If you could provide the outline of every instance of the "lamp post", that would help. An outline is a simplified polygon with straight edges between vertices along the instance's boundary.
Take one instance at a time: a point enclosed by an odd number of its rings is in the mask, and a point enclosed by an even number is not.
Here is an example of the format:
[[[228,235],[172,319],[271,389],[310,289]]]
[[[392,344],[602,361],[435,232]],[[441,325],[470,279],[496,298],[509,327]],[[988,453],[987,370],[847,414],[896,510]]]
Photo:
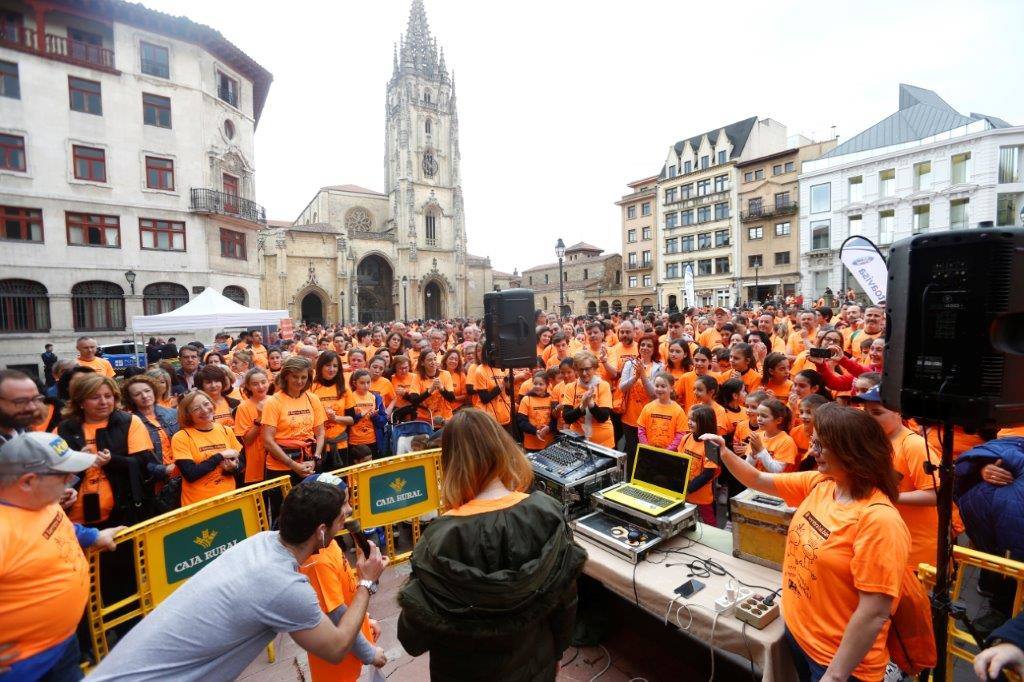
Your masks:
[[[559,305],[558,316],[560,320],[562,316],[564,308],[564,294],[563,271],[563,260],[565,252],[565,246],[563,240],[560,238],[556,241],[555,252],[558,259],[559,271]]]
[[[135,283],[137,275],[133,270],[127,270],[124,274],[127,281],[130,286],[131,295],[135,295]]]
[[[408,275],[403,275],[401,282],[403,290],[403,319],[404,323],[408,324],[407,297],[408,279]]]
[[[343,327],[345,324],[345,304],[344,302],[345,294],[344,290],[339,292],[339,306],[341,318],[341,323]]]
[[[755,277],[755,287],[754,298],[756,301],[760,301],[759,282],[759,275],[760,265],[754,265]]]
[[[603,282],[599,284],[597,289],[598,293],[598,301],[597,312],[600,316],[602,313],[600,306],[601,300],[603,296],[604,286],[603,288]]]
[[[358,284],[358,280],[354,280],[352,287],[351,309],[350,313],[353,324],[358,324],[357,313],[358,291],[359,288]]]

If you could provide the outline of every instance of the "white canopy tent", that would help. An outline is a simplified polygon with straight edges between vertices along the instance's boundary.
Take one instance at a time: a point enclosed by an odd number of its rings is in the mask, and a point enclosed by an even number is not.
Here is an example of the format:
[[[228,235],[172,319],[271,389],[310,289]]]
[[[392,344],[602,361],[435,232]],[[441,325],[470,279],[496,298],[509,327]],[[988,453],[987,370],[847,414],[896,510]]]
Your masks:
[[[154,315],[132,317],[132,333],[145,333],[167,331],[174,331],[279,325],[282,319],[289,317],[288,310],[264,310],[247,307],[228,299],[212,288],[206,288],[193,299],[184,305],[170,312]]]

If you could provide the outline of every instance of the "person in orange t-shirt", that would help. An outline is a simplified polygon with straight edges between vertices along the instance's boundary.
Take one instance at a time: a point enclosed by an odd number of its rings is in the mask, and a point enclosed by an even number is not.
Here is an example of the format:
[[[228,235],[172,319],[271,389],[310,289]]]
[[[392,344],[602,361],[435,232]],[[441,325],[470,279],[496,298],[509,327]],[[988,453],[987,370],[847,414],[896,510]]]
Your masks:
[[[674,393],[677,400],[687,413],[697,401],[694,395],[695,383],[698,377],[711,374],[713,352],[705,348],[699,348],[692,356],[693,370],[682,375],[676,382],[674,386]]]
[[[724,440],[710,435],[721,447],[722,461],[743,485],[766,494],[781,497],[787,504],[797,508],[790,523],[783,562],[781,613],[786,627],[788,643],[801,678],[882,681],[889,658],[886,646],[890,617],[901,591],[911,545],[910,533],[895,506],[898,497],[897,474],[892,465],[890,442],[880,427],[864,411],[835,404],[822,405],[815,414],[815,440],[811,449],[818,471],[775,474],[760,471],[725,447]]]
[[[674,381],[677,381],[687,373],[693,370],[693,361],[689,343],[682,339],[671,340],[664,346],[664,350],[658,350],[664,362],[664,370],[668,372],[674,377]],[[677,395],[681,405],[683,399]]]
[[[813,467],[813,459],[805,459],[810,447],[810,442],[813,435],[813,415],[817,408],[829,402],[825,397],[819,394],[811,394],[799,402],[799,406],[801,423],[791,428],[789,432],[797,448],[798,454],[798,462],[797,469],[806,470]]]
[[[181,430],[172,437],[172,450],[175,462],[182,476],[181,505],[186,506],[236,489],[234,473],[239,468],[239,458],[242,447],[231,429],[215,421],[213,403],[203,391],[193,391],[182,397],[179,406],[179,423]]]
[[[622,366],[618,394],[621,405],[621,418],[624,448],[627,453],[635,452],[638,441],[638,419],[643,409],[654,397],[653,379],[661,370],[662,366],[659,360],[657,339],[654,334],[645,334],[636,341],[639,355]]]
[[[440,367],[442,355],[432,350],[427,350],[420,355],[417,371],[421,390],[420,399],[417,405],[417,419],[431,423],[434,428],[438,428],[451,418],[453,412],[452,403],[455,399],[453,382],[449,373]]]
[[[675,451],[687,429],[687,418],[683,409],[672,397],[673,376],[666,372],[661,372],[654,379],[655,398],[645,406],[637,420],[638,428],[638,443]]]
[[[508,429],[511,424],[511,403],[512,397],[507,394],[505,385],[508,370],[491,367],[485,360],[477,365],[473,379],[474,392],[480,403],[480,409],[489,414],[501,425]]]
[[[717,430],[722,436],[728,433],[732,423],[723,407],[715,401],[718,391],[718,382],[711,375],[705,375],[697,378],[694,387],[695,406],[705,406],[711,409],[716,418]]]
[[[320,467],[324,471],[331,471],[345,466],[348,460],[348,444],[345,434],[350,419],[344,415],[347,387],[340,357],[333,351],[325,351],[318,356],[314,368],[314,376],[311,392],[319,398],[325,414],[324,431],[324,456]]]
[[[467,375],[464,369],[462,355],[458,350],[453,348],[445,353],[441,362],[442,368],[450,375],[452,383],[452,392],[454,396],[454,400],[450,402],[450,406],[454,412],[468,403],[467,393],[466,389],[467,385]]]
[[[266,455],[262,434],[262,411],[267,401],[270,382],[269,371],[258,367],[248,371],[243,380],[241,390],[245,398],[236,410],[235,421],[233,429],[236,436],[243,445],[245,453],[245,468],[243,482],[248,484],[265,480]]]
[[[115,372],[110,362],[104,358],[97,356],[98,344],[92,337],[83,336],[78,339],[76,343],[76,348],[79,354],[77,361],[78,365],[91,368],[96,372],[104,376],[112,378],[115,376]]]
[[[706,434],[716,435],[717,427],[714,413],[707,405],[697,405],[691,412],[688,422],[688,432],[679,443],[678,450],[690,457],[690,463],[687,501],[697,505],[703,524],[717,526],[717,520],[714,503],[714,493],[713,482],[718,473],[718,465],[707,457],[704,443],[699,439]]]
[[[770,473],[792,472],[796,470],[798,463],[798,451],[795,443],[787,431],[790,427],[791,413],[785,403],[772,397],[764,401],[757,407],[758,415],[759,431],[750,434],[749,439],[750,450],[747,456],[747,461],[760,470]]]
[[[196,375],[196,387],[205,392],[214,405],[214,420],[228,428],[233,428],[235,412],[241,401],[229,396],[233,389],[233,375],[226,369],[220,366],[206,365],[199,370]]]
[[[357,463],[388,454],[380,452],[376,434],[376,424],[386,420],[386,413],[383,409],[383,399],[378,403],[378,395],[370,390],[371,376],[367,370],[357,370],[350,379],[352,390],[347,393],[345,407],[345,414],[352,422],[349,432],[349,446],[361,446],[358,451],[363,452],[369,450],[370,458],[362,457],[352,463]],[[350,453],[354,459],[357,453]],[[378,411],[378,404],[382,405]]]
[[[392,414],[395,422],[403,422],[416,418],[417,405],[423,390],[418,376],[412,372],[412,362],[408,356],[399,355],[392,358],[392,364],[393,374],[390,379],[394,389],[396,396],[392,406]]]
[[[756,390],[762,381],[762,375],[757,372],[756,363],[751,345],[746,343],[737,343],[729,350],[729,358],[732,372],[719,377],[719,384],[734,377],[742,380],[748,393]]]
[[[777,399],[787,401],[792,390],[792,382],[790,378],[789,358],[783,353],[772,352],[765,357],[762,374],[758,387],[771,394]],[[751,392],[749,386],[747,392]]]
[[[598,358],[590,351],[580,351],[574,357],[574,365],[578,377],[577,381],[564,387],[561,402],[563,419],[570,428],[596,444],[614,448],[615,444],[614,432],[611,420],[612,396],[610,385],[597,375]]]
[[[566,390],[576,383],[577,377],[574,362],[571,358],[564,360],[560,363],[558,381],[550,391],[550,395],[553,402],[553,413],[557,420],[557,430],[560,431],[570,428],[564,421],[562,413],[564,408],[563,399]]]
[[[761,403],[772,397],[764,391],[756,391],[746,396],[744,403],[744,410],[745,418],[737,422],[732,441],[732,448],[739,456],[747,456],[751,434],[760,430],[760,424],[758,418],[758,409]]]
[[[394,389],[394,385],[384,375],[388,362],[384,356],[379,355],[369,362],[368,369],[371,377],[370,390],[380,396],[385,407],[390,409],[397,396]],[[349,387],[351,390],[351,377],[349,377]]]
[[[548,394],[546,374],[542,370],[534,373],[530,383],[531,389],[527,395],[521,398],[517,412],[517,425],[523,436],[523,447],[530,452],[535,452],[544,449],[554,441],[554,429],[555,421],[552,415],[552,397]]]

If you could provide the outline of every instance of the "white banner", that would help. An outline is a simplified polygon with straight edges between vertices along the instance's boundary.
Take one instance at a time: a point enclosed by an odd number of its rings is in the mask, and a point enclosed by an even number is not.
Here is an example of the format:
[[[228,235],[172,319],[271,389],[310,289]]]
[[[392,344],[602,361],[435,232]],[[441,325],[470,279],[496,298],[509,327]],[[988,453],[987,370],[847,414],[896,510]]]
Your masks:
[[[874,243],[863,236],[856,235],[848,238],[844,241],[840,249],[840,258],[842,262],[856,279],[862,288],[875,305],[885,302],[886,297],[887,285],[887,265],[883,256]]]
[[[684,292],[686,300],[686,307],[692,307],[696,306],[696,300],[694,284],[694,277],[692,267],[693,266],[687,265],[685,269],[684,278]]]

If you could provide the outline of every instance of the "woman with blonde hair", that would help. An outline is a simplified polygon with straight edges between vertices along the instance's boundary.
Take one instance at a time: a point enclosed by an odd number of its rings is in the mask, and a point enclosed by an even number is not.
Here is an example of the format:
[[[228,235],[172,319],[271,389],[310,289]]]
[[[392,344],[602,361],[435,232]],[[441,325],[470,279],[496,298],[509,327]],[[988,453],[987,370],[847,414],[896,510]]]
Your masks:
[[[154,389],[157,405],[163,408],[174,410],[177,406],[178,396],[172,394],[173,383],[171,376],[166,370],[159,366],[155,366],[145,372],[145,376],[155,381]]]
[[[449,510],[430,525],[412,552],[412,576],[400,592],[398,636],[406,651],[415,656],[430,650],[431,679],[554,680],[561,655],[569,645],[576,607],[576,580],[587,557],[583,549],[574,543],[559,503],[542,493],[526,494],[533,478],[530,464],[504,428],[486,412],[467,407],[455,413],[442,432],[442,498]]]
[[[125,405],[131,412],[139,417],[149,432],[154,452],[154,461],[148,465],[148,474],[154,479],[162,481],[177,474],[172,456],[171,439],[179,429],[177,411],[159,404],[157,397],[163,387],[158,376],[154,378],[152,370],[142,375],[137,375],[125,380],[121,387]]]
[[[181,505],[185,506],[236,489],[234,473],[239,467],[241,446],[230,427],[216,421],[214,404],[209,395],[202,391],[193,391],[180,398],[178,409],[178,418],[181,429],[171,440],[174,460],[182,476]]]

